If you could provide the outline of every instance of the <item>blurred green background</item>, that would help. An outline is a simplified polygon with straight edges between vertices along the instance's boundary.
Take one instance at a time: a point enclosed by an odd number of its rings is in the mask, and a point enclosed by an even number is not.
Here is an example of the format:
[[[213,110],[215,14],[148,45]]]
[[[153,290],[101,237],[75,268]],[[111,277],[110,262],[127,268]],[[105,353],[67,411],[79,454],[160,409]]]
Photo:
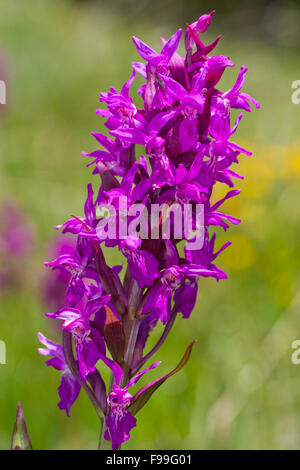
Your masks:
[[[16,264],[22,275],[14,287],[1,291],[0,318],[0,339],[6,342],[8,364],[0,366],[0,449],[8,449],[18,400],[22,402],[34,449],[96,449],[99,423],[83,391],[68,417],[56,407],[59,373],[44,366],[43,358],[37,354],[37,331],[55,338],[55,330],[42,314],[49,309],[41,296],[41,281],[45,275],[43,261],[47,259],[49,243],[56,237],[54,226],[64,221],[72,214],[81,215],[87,184],[93,178],[80,151],[96,149],[90,131],[104,131],[102,120],[96,114],[99,92],[113,85],[118,89],[131,73],[130,61],[139,60],[130,36],[136,35],[155,48],[160,48],[160,36],[167,36],[213,8],[217,10],[212,26],[203,39],[209,43],[219,34],[224,35],[216,53],[229,56],[237,66],[224,74],[220,86],[224,91],[231,86],[241,65],[249,66],[244,90],[261,102],[262,109],[244,116],[234,139],[254,152],[254,157],[242,157],[238,170],[246,178],[236,186],[242,189],[240,197],[226,204],[227,211],[243,220],[241,227],[232,227],[228,234],[219,234],[218,243],[231,239],[233,245],[219,257],[219,264],[229,275],[229,279],[218,284],[212,279],[201,280],[197,305],[189,321],[179,319],[167,341],[155,358],[163,361],[159,371],[150,373],[153,379],[174,367],[193,338],[199,339],[185,369],[165,383],[138,416],[138,423],[124,449],[205,449],[300,448],[300,367],[291,363],[291,343],[300,337],[300,172],[299,106],[292,104],[292,81],[299,79],[299,8],[296,2],[251,2],[251,9],[246,2],[156,1],[120,2],[49,0],[2,0],[0,8],[0,73],[7,84],[7,104],[0,107],[0,201],[13,200],[26,214],[35,231],[34,255]],[[10,257],[1,256],[1,266],[10,266]]]

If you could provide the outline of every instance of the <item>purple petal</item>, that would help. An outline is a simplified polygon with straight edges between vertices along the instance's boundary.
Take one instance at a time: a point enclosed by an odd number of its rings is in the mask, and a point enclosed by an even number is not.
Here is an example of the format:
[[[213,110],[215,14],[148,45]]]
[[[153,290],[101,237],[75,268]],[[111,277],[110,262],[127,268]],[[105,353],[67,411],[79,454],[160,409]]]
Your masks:
[[[125,83],[122,88],[121,93],[124,96],[128,98],[129,98],[129,92],[130,88],[132,85],[134,81],[136,75],[136,71],[134,69],[133,72],[131,76]]]
[[[119,364],[103,355],[104,354],[100,354],[100,358],[111,370],[114,375],[116,383],[118,386],[123,378],[123,371]]]
[[[182,313],[183,318],[189,318],[192,311],[193,311],[196,301],[197,297],[198,287],[197,282],[191,281],[193,282],[186,282],[183,287],[179,287],[174,294],[174,304],[176,305],[178,313]]]
[[[112,450],[118,450],[122,443],[128,441],[130,437],[130,430],[136,426],[136,419],[132,416],[131,412],[125,409],[120,405],[116,405],[110,409],[106,419],[106,425],[108,429],[105,434],[105,440],[112,440]]]
[[[126,388],[129,388],[135,385],[142,376],[149,371],[155,368],[161,364],[161,361],[154,363],[146,369],[142,371],[137,374],[127,383]]]
[[[165,76],[161,76],[161,77],[164,82],[165,83],[167,92],[175,99],[177,100],[181,100],[182,98],[188,94],[187,90],[179,83],[171,78],[172,77]]]
[[[70,416],[70,409],[73,404],[76,400],[79,395],[81,387],[78,381],[70,374],[66,373],[62,375],[60,385],[58,388],[58,392],[60,399],[58,406],[61,410],[65,410],[67,415]]]
[[[158,55],[155,51],[142,41],[134,36],[133,35],[132,40],[134,43],[140,56],[144,59],[149,62],[150,60],[154,58]]]
[[[132,66],[134,70],[138,72],[142,77],[146,79],[147,78],[146,65],[138,62],[132,62]]]
[[[174,117],[179,114],[178,113],[178,112],[174,110],[169,110],[171,111],[167,111],[159,113],[150,121],[148,128],[148,132],[155,132],[158,134],[163,127]]]
[[[180,28],[165,44],[161,52],[161,56],[162,55],[166,58],[167,64],[176,51],[182,34],[182,30]]]
[[[239,194],[240,194],[241,191],[239,190],[232,190],[227,193],[225,197],[220,200],[211,207],[212,212],[213,211],[222,205],[226,200],[235,196]]]

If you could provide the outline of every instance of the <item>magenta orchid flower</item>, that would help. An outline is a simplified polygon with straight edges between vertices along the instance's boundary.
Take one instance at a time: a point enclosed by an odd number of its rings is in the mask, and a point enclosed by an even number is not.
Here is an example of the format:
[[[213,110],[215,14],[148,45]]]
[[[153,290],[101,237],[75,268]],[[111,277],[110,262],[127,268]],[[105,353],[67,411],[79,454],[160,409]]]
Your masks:
[[[179,55],[178,48],[182,33],[180,29],[167,40],[162,39],[162,50],[157,52],[137,37],[132,39],[144,63],[134,61],[132,74],[119,91],[112,86],[108,93],[100,93],[100,102],[105,106],[95,112],[105,120],[109,136],[99,132],[91,133],[101,147],[84,155],[92,158],[93,174],[97,174],[97,193],[89,183],[83,216],[73,216],[59,228],[76,239],[74,251],[62,253],[46,265],[67,275],[68,283],[64,305],[59,310],[45,315],[59,321],[63,338],[62,347],[40,335],[39,340],[47,347],[39,352],[53,357],[46,362],[62,372],[59,407],[69,412],[81,388],[85,390],[100,420],[101,425],[99,448],[103,447],[104,437],[115,451],[130,439],[130,433],[137,423],[136,415],[165,381],[180,370],[188,362],[194,342],[187,349],[177,367],[167,374],[145,385],[133,395],[131,389],[141,377],[161,363],[157,361],[144,370],[144,365],[160,348],[168,336],[179,313],[183,319],[189,319],[196,306],[199,280],[212,277],[216,282],[226,279],[227,275],[216,263],[216,259],[230,245],[230,241],[216,249],[217,229],[227,231],[231,225],[239,224],[240,220],[222,210],[223,203],[241,193],[234,183],[244,177],[231,168],[233,164],[238,164],[240,156],[252,154],[232,140],[241,123],[242,113],[232,122],[232,108],[248,112],[260,105],[249,95],[242,91],[247,69],[242,65],[235,84],[226,93],[215,88],[228,67],[235,65],[226,55],[210,55],[219,42],[220,36],[206,46],[199,37],[209,28],[214,11],[187,26],[184,37],[185,55]],[[178,235],[178,227],[185,226],[185,220],[177,224],[161,208],[172,210],[178,208],[184,213],[185,205],[190,208],[188,219],[194,229]],[[145,354],[147,342],[155,327],[161,323],[164,329],[156,344]],[[142,107],[137,106],[132,95],[133,81],[139,79],[143,81],[138,91],[143,101]],[[215,183],[224,184],[230,188],[225,197],[215,201]],[[122,266],[112,266],[107,262],[113,249],[122,257]],[[102,376],[105,366],[111,374],[110,384],[106,384]],[[158,217],[153,217],[152,207],[159,207]],[[108,206],[109,215],[103,215]]]
[[[92,337],[92,330],[90,324],[90,318],[95,312],[94,310],[98,311],[107,304],[111,296],[103,296],[97,300],[97,304],[90,308],[90,304],[88,302],[84,311],[74,308],[69,307],[63,308],[56,312],[46,314],[48,317],[63,321],[62,326],[63,329],[71,333],[74,339],[75,346],[79,368],[80,378],[85,382],[88,375],[89,374],[95,371],[95,365],[99,358],[101,352],[105,352],[105,346],[104,341],[101,335],[97,335],[97,337]]]

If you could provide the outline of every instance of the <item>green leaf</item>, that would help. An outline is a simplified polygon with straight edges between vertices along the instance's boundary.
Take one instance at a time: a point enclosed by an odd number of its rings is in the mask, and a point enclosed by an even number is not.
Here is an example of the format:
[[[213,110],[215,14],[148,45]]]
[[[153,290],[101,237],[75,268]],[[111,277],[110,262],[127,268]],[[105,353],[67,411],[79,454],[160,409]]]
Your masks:
[[[13,431],[11,445],[11,450],[32,450],[32,447],[28,433],[26,424],[22,407],[20,401],[18,404],[16,418]]]
[[[174,369],[169,373],[144,387],[135,394],[128,409],[132,414],[132,415],[136,415],[139,410],[146,404],[152,395],[167,379],[181,370],[189,360],[192,350],[194,344],[195,344],[196,340],[194,340],[188,347],[185,352],[181,360],[175,369]]]

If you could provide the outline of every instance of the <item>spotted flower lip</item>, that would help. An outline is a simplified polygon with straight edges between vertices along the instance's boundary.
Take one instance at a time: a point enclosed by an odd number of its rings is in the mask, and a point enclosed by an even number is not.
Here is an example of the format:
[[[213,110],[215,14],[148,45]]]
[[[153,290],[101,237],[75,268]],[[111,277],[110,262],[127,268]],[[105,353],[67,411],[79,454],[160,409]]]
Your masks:
[[[116,382],[113,386],[112,390],[108,397],[108,412],[106,420],[107,429],[105,435],[105,440],[112,440],[112,446],[113,450],[117,450],[123,442],[129,441],[131,429],[136,426],[136,419],[128,409],[131,403],[133,397],[128,391],[128,389],[136,384],[144,374],[157,367],[162,362],[157,362],[137,374],[132,378],[128,382],[124,387],[120,387],[121,379],[122,381],[124,375],[122,370],[117,363],[102,355],[101,358],[106,365],[110,368],[114,376]]]
[[[164,325],[169,320],[171,312],[171,302],[173,294],[180,285],[182,285],[185,280],[189,280],[196,279],[202,276],[205,277],[215,277],[217,280],[228,277],[221,270],[211,269],[211,267],[199,264],[188,264],[177,266],[172,266],[165,270],[160,280],[155,285],[151,291],[143,307],[142,314],[146,315],[150,312],[159,318]]]
[[[244,178],[233,167],[243,155],[252,154],[234,141],[244,114],[261,105],[243,90],[247,68],[242,66],[232,87],[225,92],[219,89],[222,77],[235,63],[225,55],[212,53],[219,43],[220,36],[207,45],[201,40],[215,15],[214,10],[188,25],[184,34],[185,54],[177,52],[182,35],[181,28],[167,40],[162,39],[162,49],[158,52],[138,38],[132,38],[141,62],[132,62],[132,72],[120,91],[113,87],[100,94],[101,109],[97,109],[96,114],[105,119],[106,133],[92,132],[98,147],[82,155],[91,158],[92,173],[96,176],[94,186],[89,183],[82,216],[73,215],[63,224],[57,227],[76,240],[74,251],[62,253],[53,261],[44,264],[67,275],[65,302],[61,308],[45,315],[59,321],[63,334],[63,347],[40,335],[39,339],[46,349],[39,349],[40,354],[52,356],[46,363],[62,372],[59,407],[69,412],[82,386],[102,423],[101,436],[110,441],[115,451],[129,440],[131,432],[137,423],[137,413],[164,382],[186,364],[190,356],[194,342],[189,345],[177,367],[167,374],[143,386],[133,396],[130,389],[161,362],[155,362],[149,367],[143,367],[160,348],[168,336],[179,313],[185,319],[190,318],[197,302],[198,282],[205,277],[220,281],[227,278],[227,274],[216,264],[218,256],[231,245],[229,240],[217,248],[217,230],[227,231],[231,225],[237,225],[242,221],[223,210],[223,204],[240,193],[234,183]],[[199,233],[183,232],[178,236],[174,220],[170,219],[169,231],[164,227],[167,217],[162,208],[172,211],[176,207],[182,210],[187,204],[191,208],[188,223],[192,219]],[[163,331],[157,343],[149,351],[145,345],[158,323],[163,323]],[[229,189],[221,199],[215,199],[215,186],[225,184]],[[121,266],[110,266],[112,249],[122,258]],[[133,91],[138,80],[143,81],[137,92],[143,102],[140,108],[136,103]],[[112,372],[109,385],[102,379],[103,367]],[[116,221],[110,237],[100,228]],[[161,208],[157,218],[152,218],[152,206]],[[146,219],[136,218],[133,214],[145,211]],[[232,109],[241,111],[233,122]],[[104,210],[108,205],[111,210],[108,217],[104,216]],[[153,227],[157,236],[143,236],[152,232]],[[199,238],[201,243],[193,244]]]
[[[112,440],[112,446],[113,450],[117,450],[123,442],[126,442],[130,437],[130,432],[136,425],[136,419],[134,416],[140,409],[143,402],[147,402],[156,389],[166,381],[170,377],[181,369],[185,364],[189,358],[193,346],[195,342],[194,340],[188,347],[183,357],[176,368],[170,372],[144,386],[133,396],[128,392],[128,388],[133,386],[147,373],[161,364],[161,362],[156,362],[147,368],[141,371],[132,377],[124,387],[119,386],[123,376],[122,369],[113,361],[104,356],[101,358],[112,371],[116,382],[113,386],[111,392],[108,397],[108,411],[106,419],[107,428],[105,435],[105,440]]]
[[[19,207],[19,204],[13,199],[9,199],[0,201],[0,292],[14,288],[19,288],[23,281],[24,277],[24,270],[29,262],[35,245],[35,233],[34,228],[25,211]]]

